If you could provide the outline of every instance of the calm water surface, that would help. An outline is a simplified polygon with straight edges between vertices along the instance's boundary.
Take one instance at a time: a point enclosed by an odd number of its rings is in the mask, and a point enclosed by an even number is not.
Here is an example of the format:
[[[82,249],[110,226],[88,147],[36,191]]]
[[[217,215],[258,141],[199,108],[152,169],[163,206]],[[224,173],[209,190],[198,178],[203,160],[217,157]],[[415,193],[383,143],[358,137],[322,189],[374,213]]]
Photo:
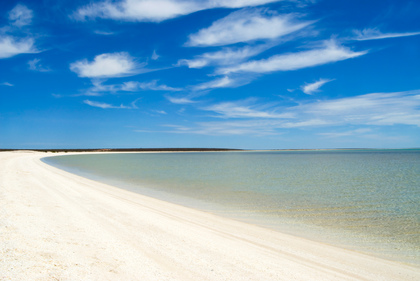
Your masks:
[[[146,195],[196,208],[312,239],[378,255],[387,258],[420,265],[420,150],[333,150],[329,151],[282,151],[248,152],[160,153],[142,153],[74,155],[45,158],[45,162],[84,176],[99,180]]]

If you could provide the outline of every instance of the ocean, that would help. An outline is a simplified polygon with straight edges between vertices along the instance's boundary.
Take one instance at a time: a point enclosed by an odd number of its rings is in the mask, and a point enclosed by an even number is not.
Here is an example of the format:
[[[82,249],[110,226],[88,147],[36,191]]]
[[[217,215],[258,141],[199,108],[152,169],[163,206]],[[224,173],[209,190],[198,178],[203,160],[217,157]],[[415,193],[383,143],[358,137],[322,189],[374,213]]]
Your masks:
[[[420,149],[395,150],[325,150],[269,151],[200,152],[164,153],[113,153],[55,156],[42,159],[46,163],[80,175],[149,196],[269,228],[286,233],[394,260],[420,265]]]

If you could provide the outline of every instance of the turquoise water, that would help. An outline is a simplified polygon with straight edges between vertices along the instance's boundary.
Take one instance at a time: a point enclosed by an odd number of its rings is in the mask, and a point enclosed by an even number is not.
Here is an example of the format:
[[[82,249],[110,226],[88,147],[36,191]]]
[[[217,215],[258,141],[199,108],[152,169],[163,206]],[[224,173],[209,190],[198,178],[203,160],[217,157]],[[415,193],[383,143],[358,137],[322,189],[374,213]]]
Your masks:
[[[326,151],[278,151],[179,153],[137,153],[74,155],[45,158],[45,162],[82,175],[150,196],[278,230],[288,233],[377,255],[386,258],[420,265],[420,150],[330,150]]]

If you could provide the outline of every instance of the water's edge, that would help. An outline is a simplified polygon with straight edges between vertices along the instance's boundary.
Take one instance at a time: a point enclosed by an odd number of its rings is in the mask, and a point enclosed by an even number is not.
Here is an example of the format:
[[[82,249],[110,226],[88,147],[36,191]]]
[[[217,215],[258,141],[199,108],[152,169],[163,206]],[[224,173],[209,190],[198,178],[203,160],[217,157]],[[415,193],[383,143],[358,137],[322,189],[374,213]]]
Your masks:
[[[411,249],[400,249],[395,252],[392,248],[402,247],[397,242],[394,246],[393,241],[388,241],[386,246],[381,249],[377,249],[375,245],[371,244],[370,238],[359,233],[356,238],[351,230],[339,229],[333,229],[341,226],[326,227],[296,220],[290,215],[281,218],[281,222],[278,222],[278,214],[270,214],[266,211],[259,213],[244,209],[239,206],[229,206],[216,202],[212,202],[198,198],[192,198],[183,194],[175,194],[158,188],[149,182],[144,181],[140,184],[137,182],[129,182],[119,179],[106,177],[78,168],[71,168],[67,166],[58,164],[53,159],[57,156],[51,156],[40,159],[45,163],[66,171],[72,173],[97,181],[112,185],[117,187],[158,199],[192,208],[197,209],[241,221],[269,228],[281,232],[353,250],[363,252],[383,258],[406,263],[413,265],[420,265],[420,253],[419,249],[415,249],[405,256],[405,253],[400,253]],[[273,223],[274,216],[277,221]],[[235,153],[245,153],[243,152],[232,152]]]

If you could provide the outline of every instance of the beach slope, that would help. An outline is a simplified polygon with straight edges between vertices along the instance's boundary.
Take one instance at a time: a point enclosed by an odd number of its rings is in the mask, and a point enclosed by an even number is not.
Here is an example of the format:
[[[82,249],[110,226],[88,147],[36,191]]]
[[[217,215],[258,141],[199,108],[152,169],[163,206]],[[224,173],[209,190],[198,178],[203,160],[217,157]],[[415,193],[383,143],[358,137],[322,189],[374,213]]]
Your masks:
[[[43,163],[39,159],[49,154],[38,152],[0,152],[0,280],[324,280],[420,280],[420,269],[395,262],[381,259],[284,234],[147,197],[74,175]]]

